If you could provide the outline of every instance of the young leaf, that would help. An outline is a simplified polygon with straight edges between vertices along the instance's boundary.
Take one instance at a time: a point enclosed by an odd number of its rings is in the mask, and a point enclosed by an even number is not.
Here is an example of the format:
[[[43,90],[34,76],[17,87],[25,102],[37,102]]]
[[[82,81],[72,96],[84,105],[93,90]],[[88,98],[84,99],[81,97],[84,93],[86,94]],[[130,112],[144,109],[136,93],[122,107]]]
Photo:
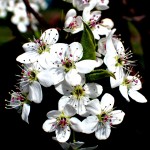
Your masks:
[[[86,74],[86,79],[89,81],[94,81],[104,78],[109,77],[113,77],[115,80],[115,76],[114,73],[111,72],[107,70],[103,69],[97,69],[99,70],[95,70],[88,74]]]
[[[83,47],[83,55],[82,60],[89,59],[95,60],[96,59],[96,55],[95,51],[96,47],[96,43],[92,32],[88,25],[87,24],[83,22],[84,26],[84,28],[81,39],[81,43]]]

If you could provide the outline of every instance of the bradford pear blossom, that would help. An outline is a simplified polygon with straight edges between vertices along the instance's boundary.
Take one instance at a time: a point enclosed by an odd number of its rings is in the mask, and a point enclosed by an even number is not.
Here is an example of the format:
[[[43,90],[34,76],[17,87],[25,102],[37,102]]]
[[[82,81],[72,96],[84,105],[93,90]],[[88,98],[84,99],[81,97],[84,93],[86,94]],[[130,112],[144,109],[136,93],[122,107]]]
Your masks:
[[[21,32],[26,32],[27,31],[27,27],[30,23],[26,12],[25,10],[19,9],[16,7],[15,6],[15,10],[13,15],[11,19],[11,22],[16,25],[17,25],[18,30]]]
[[[65,142],[70,138],[71,132],[71,128],[73,131],[80,132],[82,131],[82,127],[81,122],[78,118],[74,117],[73,117],[76,113],[76,111],[71,105],[67,104],[62,110],[61,108],[63,107],[59,107],[58,110],[53,110],[48,112],[47,115],[48,119],[44,122],[42,127],[45,132],[53,132],[55,131],[56,136],[56,140],[60,142]]]
[[[107,17],[105,21],[104,18],[102,22],[98,22],[100,21],[101,13],[101,11],[92,11],[88,8],[85,8],[83,11],[82,16],[83,20],[90,28],[93,34],[95,39],[99,40],[100,39],[100,35],[103,35],[108,36],[109,32],[110,32],[112,27],[113,27],[113,23],[114,24],[112,20],[108,18]]]
[[[6,100],[5,101],[9,102],[7,103],[5,108],[8,109],[17,109],[18,113],[21,113],[21,117],[25,122],[29,123],[28,117],[30,112],[30,102],[31,102],[27,97],[27,93],[24,92],[20,90],[18,92],[12,91],[13,92],[9,94],[11,94],[11,98],[10,101]]]
[[[83,30],[83,26],[82,17],[81,16],[77,16],[77,13],[75,9],[70,9],[67,13],[65,18],[64,29],[66,32],[72,32],[70,33],[74,34]]]
[[[97,2],[95,8],[98,10],[107,10],[109,8],[108,3],[109,5],[109,0],[97,0]]]
[[[42,100],[43,96],[42,92],[42,88],[41,85],[45,87],[49,87],[49,86],[53,85],[53,81],[51,79],[51,75],[48,70],[43,69],[39,64],[35,62],[36,63],[23,65],[22,72],[21,76],[20,76],[21,78],[19,79],[19,83],[22,91],[27,92],[28,92],[27,98],[36,103],[40,103]]]
[[[47,59],[47,64],[50,66],[54,65],[52,66],[50,70],[54,74],[55,78],[54,80],[55,84],[57,84],[65,79],[67,82],[73,85],[74,85],[79,82],[80,82],[81,78],[79,74],[86,74],[90,72],[96,67],[97,63],[97,61],[95,60],[88,60],[90,59],[84,60],[79,60],[82,58],[83,54],[83,48],[80,42],[73,42],[70,44],[64,44],[58,43],[56,46],[55,44],[51,46],[51,59]],[[58,80],[60,81],[57,81]]]
[[[95,135],[98,140],[103,140],[107,139],[110,135],[111,131],[111,127],[114,125],[116,125],[120,124],[123,120],[125,113],[121,110],[115,110],[113,109],[114,103],[114,97],[108,93],[105,93],[100,101],[97,99],[95,99],[89,102],[86,106],[87,111],[89,111],[91,115],[86,118],[82,121],[82,125],[84,126],[83,131],[83,133],[90,134],[94,132],[95,132]]]
[[[112,88],[114,88],[120,85],[123,79],[124,71],[130,66],[134,66],[135,61],[134,61],[129,58],[132,58],[132,52],[130,51],[125,50],[123,45],[121,41],[118,39],[113,38],[113,35],[116,30],[117,29],[113,29],[110,33],[108,37],[107,36],[106,45],[106,53],[104,58],[104,62],[107,67],[109,71],[113,72],[115,75],[116,79],[110,77],[110,83]]]
[[[143,103],[147,102],[147,99],[139,92],[137,91],[140,90],[142,88],[142,84],[140,78],[141,77],[137,74],[136,74],[133,76],[128,73],[126,74],[125,74],[123,78],[123,82],[120,84],[119,89],[120,92],[124,98],[128,101],[130,101],[129,97],[136,101],[136,102]]]
[[[6,11],[7,7],[7,1],[5,0],[1,0],[0,3],[0,18],[2,18],[6,17],[7,13],[7,9]]]
[[[33,41],[23,44],[23,46],[22,46],[25,51],[25,52],[17,57],[16,60],[21,63],[26,64],[32,63],[38,61],[38,62],[42,67],[47,68],[47,65],[45,61],[45,60],[47,56],[49,60],[50,54],[50,50],[52,45],[56,43],[59,37],[58,31],[54,28],[50,28],[45,31],[44,32],[41,36],[40,39],[36,39]]]
[[[53,140],[57,141],[64,150],[69,150],[71,148],[73,150],[93,150],[97,148],[98,146],[98,145],[91,147],[81,148],[84,143],[85,142],[78,141],[71,143],[70,141],[69,143],[65,142],[58,142],[55,137],[52,137]]]
[[[63,107],[67,104],[69,104],[73,106],[76,110],[78,115],[84,116],[88,114],[86,110],[86,105],[90,100],[91,99],[96,98],[101,95],[102,91],[103,91],[103,87],[100,85],[96,83],[85,83],[85,79],[83,76],[81,82],[75,85],[76,86],[71,86],[71,85],[64,81],[56,85],[55,84],[55,88],[60,94],[65,95],[61,97],[59,101],[60,105]]]

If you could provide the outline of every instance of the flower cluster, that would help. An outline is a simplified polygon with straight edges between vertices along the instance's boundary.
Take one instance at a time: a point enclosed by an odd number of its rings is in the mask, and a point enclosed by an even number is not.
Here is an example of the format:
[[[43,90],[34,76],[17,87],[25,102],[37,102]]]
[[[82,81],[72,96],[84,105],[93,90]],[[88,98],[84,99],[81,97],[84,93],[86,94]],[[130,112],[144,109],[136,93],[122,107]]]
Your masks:
[[[19,79],[16,90],[11,92],[11,99],[7,100],[6,108],[16,108],[21,114],[22,119],[29,124],[28,116],[30,115],[30,103],[42,103],[44,93],[41,89],[53,86],[57,92],[61,95],[60,99],[56,100],[58,104],[58,109],[51,110],[46,114],[47,118],[42,127],[45,132],[55,132],[55,137],[51,137],[60,144],[63,149],[67,150],[71,148],[75,150],[87,150],[96,149],[96,146],[85,148],[81,148],[84,142],[73,140],[73,142],[69,142],[71,134],[78,132],[85,134],[95,133],[95,137],[99,140],[106,140],[110,135],[112,127],[119,124],[124,120],[125,112],[119,109],[115,110],[115,97],[111,94],[105,91],[103,85],[101,85],[101,78],[108,78],[110,81],[110,87],[114,88],[118,87],[122,98],[130,102],[131,99],[141,103],[146,103],[147,99],[138,91],[142,88],[141,78],[138,73],[133,74],[133,71],[136,61],[132,60],[132,52],[125,48],[121,40],[115,35],[116,29],[112,20],[107,18],[101,20],[102,11],[109,9],[109,0],[63,0],[67,3],[72,4],[72,8],[65,14],[63,30],[59,30],[56,28],[49,28],[42,33],[39,38],[36,38],[22,45],[25,52],[19,55],[16,59],[17,62],[21,64],[21,74],[18,75]],[[67,39],[76,34],[80,37],[76,39],[72,39],[72,43],[68,43]],[[66,34],[65,42],[60,42],[61,33]],[[11,20],[16,20],[14,16]],[[22,26],[18,27],[23,30]]]
[[[6,18],[9,12],[11,15],[11,16],[10,20],[13,24],[17,26],[18,30],[23,33],[28,31],[28,27],[30,27],[34,30],[37,30],[38,28],[38,21],[34,16],[34,15],[28,12],[27,13],[26,6],[23,1],[24,0],[0,0],[0,18]],[[40,13],[41,10],[45,10],[48,6],[47,2],[44,0],[30,0],[30,7],[34,9],[35,12]]]

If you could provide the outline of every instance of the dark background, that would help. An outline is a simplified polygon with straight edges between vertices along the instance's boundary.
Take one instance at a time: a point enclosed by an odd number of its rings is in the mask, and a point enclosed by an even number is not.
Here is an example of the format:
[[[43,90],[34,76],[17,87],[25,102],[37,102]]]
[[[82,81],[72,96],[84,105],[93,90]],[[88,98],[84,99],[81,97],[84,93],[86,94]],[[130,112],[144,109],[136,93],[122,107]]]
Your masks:
[[[132,2],[119,0],[110,0],[109,7],[110,5],[110,9],[105,11],[102,16],[110,18],[114,21],[116,30],[117,29],[117,34],[121,34],[121,38],[124,42],[126,48],[131,48],[131,33],[128,26],[127,22],[130,18],[131,21],[139,31],[141,39],[141,43],[143,50],[143,59],[142,64],[139,62],[136,68],[142,76],[143,87],[140,91],[148,100],[148,102],[143,104],[136,102],[132,100],[129,104],[125,99],[123,99],[118,90],[119,89],[114,89],[108,92],[115,96],[115,103],[116,109],[122,109],[126,114],[124,119],[122,123],[113,128],[110,136],[107,140],[99,141],[96,139],[94,134],[85,135],[78,133],[77,136],[77,140],[85,141],[85,145],[82,147],[90,146],[99,145],[98,149],[103,150],[114,149],[118,150],[127,149],[146,150],[150,149],[149,143],[150,141],[149,134],[150,136],[150,110],[149,87],[150,83],[149,76],[149,53],[150,33],[149,10],[147,7],[148,3],[147,0],[139,1],[132,0]],[[0,81],[0,135],[1,139],[0,141],[0,145],[3,146],[2,150],[6,148],[12,148],[17,150],[22,149],[39,148],[43,150],[48,149],[61,149],[59,145],[54,141],[51,138],[54,133],[47,133],[43,131],[42,126],[43,122],[47,119],[46,114],[49,110],[57,109],[57,100],[59,99],[60,95],[54,91],[54,87],[47,88],[43,88],[44,97],[41,104],[31,104],[31,110],[29,118],[29,124],[23,121],[22,120],[20,115],[14,109],[8,110],[5,109],[5,99],[10,99],[10,95],[8,93],[12,89],[13,89],[16,82],[16,74],[20,74],[20,70],[17,65],[16,58],[19,54],[23,53],[22,46],[22,40],[16,33],[12,33],[17,37],[12,40],[1,45],[0,48],[0,55],[1,57],[0,62],[1,66]],[[63,7],[67,9],[65,5],[59,1],[56,1],[51,3],[51,7]],[[146,16],[142,19],[139,19],[139,16],[144,16],[142,15]]]

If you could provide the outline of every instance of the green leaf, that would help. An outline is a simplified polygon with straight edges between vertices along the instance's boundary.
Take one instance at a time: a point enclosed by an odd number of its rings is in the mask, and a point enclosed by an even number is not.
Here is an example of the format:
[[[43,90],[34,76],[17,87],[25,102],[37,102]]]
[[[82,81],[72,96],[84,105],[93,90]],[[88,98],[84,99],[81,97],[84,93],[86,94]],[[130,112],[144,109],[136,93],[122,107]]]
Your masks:
[[[116,79],[114,73],[111,72],[107,70],[103,69],[97,69],[99,70],[95,70],[88,74],[86,74],[86,79],[89,81],[95,81],[103,78],[110,77],[114,77],[112,78]]]
[[[83,55],[82,60],[88,59],[95,60],[96,58],[96,52],[95,54],[96,50],[96,42],[94,38],[93,34],[91,30],[87,24],[83,22],[84,26],[84,28],[81,39],[81,43],[83,47]]]

